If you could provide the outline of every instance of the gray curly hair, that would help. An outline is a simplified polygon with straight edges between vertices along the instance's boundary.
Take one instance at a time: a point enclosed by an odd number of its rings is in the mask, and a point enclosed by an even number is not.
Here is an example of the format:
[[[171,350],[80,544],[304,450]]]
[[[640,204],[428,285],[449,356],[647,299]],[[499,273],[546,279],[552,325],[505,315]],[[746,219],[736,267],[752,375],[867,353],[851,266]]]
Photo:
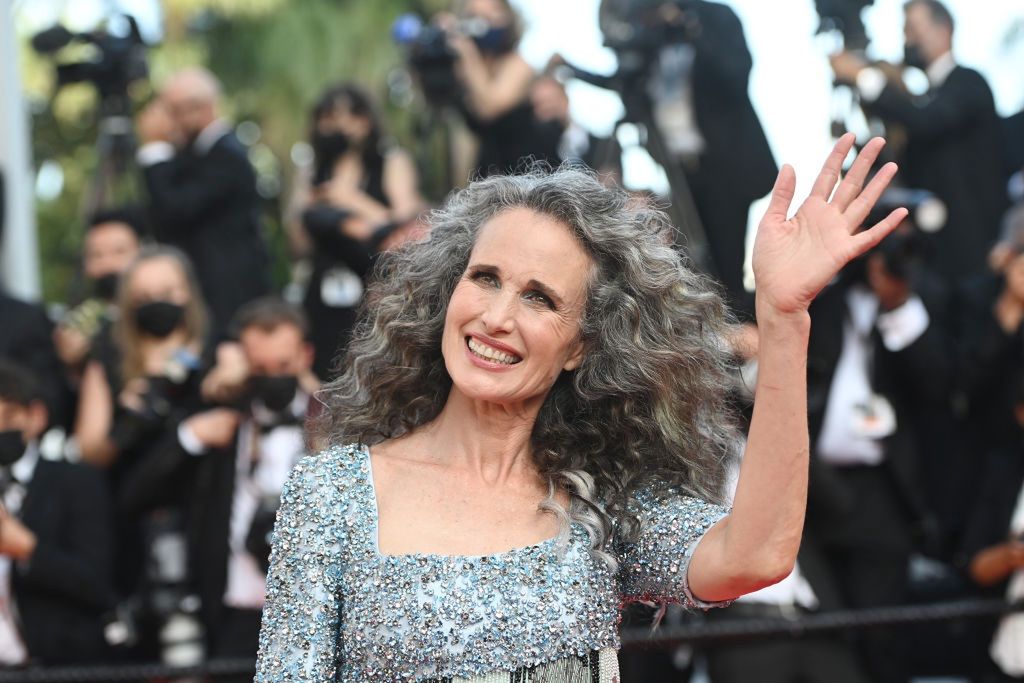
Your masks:
[[[489,219],[510,208],[527,208],[558,220],[568,227],[594,262],[579,332],[586,353],[579,368],[561,373],[544,401],[531,435],[534,457],[551,493],[541,506],[562,519],[562,539],[567,539],[570,519],[579,523],[590,533],[591,553],[614,568],[616,562],[606,550],[615,526],[628,537],[637,531],[628,504],[640,487],[670,487],[712,502],[721,502],[725,472],[739,442],[729,396],[736,368],[726,340],[733,320],[712,282],[691,270],[673,246],[674,229],[664,211],[621,190],[605,188],[590,172],[566,167],[553,171],[489,177],[453,194],[432,216],[428,238],[381,256],[358,323],[334,379],[319,394],[326,407],[312,433],[322,444],[374,443],[403,434],[433,420],[445,404],[451,385],[440,348],[448,301],[465,270],[479,230]],[[554,500],[556,486],[568,491],[571,503],[567,511]]]

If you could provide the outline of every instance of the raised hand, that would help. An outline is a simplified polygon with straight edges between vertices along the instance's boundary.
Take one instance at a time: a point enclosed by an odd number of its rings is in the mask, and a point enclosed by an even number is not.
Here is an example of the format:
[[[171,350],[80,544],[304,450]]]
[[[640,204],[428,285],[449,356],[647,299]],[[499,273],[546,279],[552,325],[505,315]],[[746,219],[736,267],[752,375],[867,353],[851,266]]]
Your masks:
[[[753,268],[756,285],[758,314],[769,311],[787,314],[806,311],[814,298],[848,262],[872,248],[901,223],[908,213],[904,208],[895,209],[884,220],[860,232],[860,227],[898,169],[894,163],[885,164],[865,188],[867,175],[885,143],[881,138],[873,138],[859,154],[847,175],[838,186],[842,165],[854,142],[854,136],[848,133],[840,139],[827,159],[807,199],[791,218],[787,218],[795,190],[796,178],[792,167],[785,165],[779,173],[768,208],[759,226],[753,249]]]

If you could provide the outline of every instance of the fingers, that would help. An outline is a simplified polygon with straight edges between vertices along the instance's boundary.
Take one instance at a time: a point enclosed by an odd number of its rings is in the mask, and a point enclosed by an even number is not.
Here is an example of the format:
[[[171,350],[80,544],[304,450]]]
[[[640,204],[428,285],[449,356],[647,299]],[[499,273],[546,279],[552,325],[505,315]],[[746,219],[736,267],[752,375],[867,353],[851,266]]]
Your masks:
[[[850,204],[844,215],[847,220],[850,231],[855,232],[868,216],[872,208],[891,181],[899,168],[895,163],[889,162],[881,168],[868,185]]]
[[[858,155],[849,171],[843,179],[836,190],[831,203],[841,211],[845,211],[860,192],[873,165],[885,143],[884,139],[877,137],[869,141]]]
[[[893,211],[884,219],[869,229],[852,236],[855,252],[851,260],[873,248],[889,234],[905,219],[909,212],[906,208],[901,207]]]
[[[827,158],[822,169],[815,182],[810,195],[819,197],[827,202],[840,177],[843,163],[853,145],[855,137],[852,133],[847,133],[840,138]]]
[[[795,192],[796,181],[794,169],[789,164],[784,164],[779,173],[771,194],[770,202],[764,217],[777,217],[783,221],[787,220],[789,211]]]

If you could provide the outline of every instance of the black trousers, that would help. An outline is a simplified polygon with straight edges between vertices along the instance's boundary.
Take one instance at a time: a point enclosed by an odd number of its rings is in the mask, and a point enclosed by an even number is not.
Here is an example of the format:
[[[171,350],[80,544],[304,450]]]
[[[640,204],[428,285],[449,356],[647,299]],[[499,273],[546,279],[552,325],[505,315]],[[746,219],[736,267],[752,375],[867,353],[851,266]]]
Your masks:
[[[836,520],[831,529],[818,540],[822,554],[835,580],[845,605],[852,609],[901,605],[907,602],[907,578],[912,545],[910,518],[886,465],[834,468],[835,475],[856,503],[855,508],[845,521]],[[878,683],[905,683],[909,678],[906,651],[906,642],[900,629],[892,627],[862,630],[857,636],[870,679]]]
[[[249,659],[255,663],[258,646],[262,612],[258,610],[236,609],[225,607],[221,624],[211,641],[210,658],[237,659]],[[234,677],[220,677],[216,680],[230,683],[251,683],[253,677],[251,673],[247,675]]]

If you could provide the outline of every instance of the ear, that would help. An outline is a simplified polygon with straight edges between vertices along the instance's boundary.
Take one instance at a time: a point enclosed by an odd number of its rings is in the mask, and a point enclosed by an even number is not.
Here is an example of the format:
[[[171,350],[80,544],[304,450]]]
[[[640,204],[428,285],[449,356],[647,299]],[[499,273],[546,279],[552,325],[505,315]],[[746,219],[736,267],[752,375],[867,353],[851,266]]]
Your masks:
[[[577,369],[582,363],[585,356],[583,342],[578,340],[574,344],[569,356],[563,366],[563,370],[570,371]]]

